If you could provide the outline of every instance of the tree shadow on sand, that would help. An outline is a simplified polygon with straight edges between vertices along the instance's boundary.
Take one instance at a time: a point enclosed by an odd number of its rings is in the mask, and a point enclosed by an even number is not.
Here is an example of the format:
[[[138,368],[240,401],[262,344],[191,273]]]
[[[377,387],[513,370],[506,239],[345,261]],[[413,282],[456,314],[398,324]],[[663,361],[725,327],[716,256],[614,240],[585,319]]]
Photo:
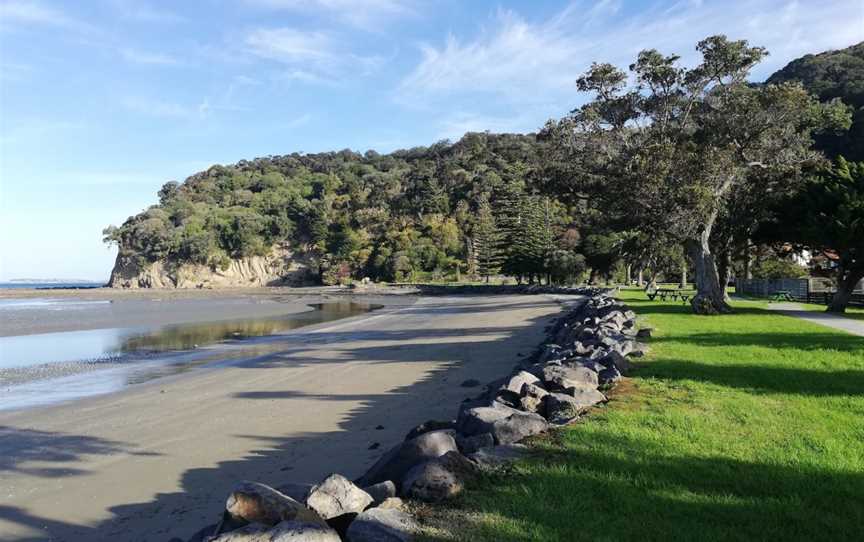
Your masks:
[[[302,394],[291,390],[250,390],[235,393],[232,400],[261,402],[264,413],[280,412],[287,419],[304,415],[292,406],[292,400],[314,401],[312,408],[332,408],[335,401],[351,401],[357,404],[341,415],[337,430],[267,435],[243,434],[233,436],[251,440],[254,449],[245,456],[219,462],[215,467],[193,468],[184,472],[179,482],[183,491],[160,493],[148,502],[121,504],[111,507],[112,519],[89,527],[35,516],[15,506],[0,507],[0,520],[49,532],[53,540],[168,540],[175,536],[183,540],[202,527],[215,522],[224,507],[224,499],[239,480],[258,480],[277,487],[286,484],[316,482],[334,470],[351,477],[358,476],[388,448],[401,441],[408,429],[428,419],[452,419],[456,414],[459,402],[476,394],[477,390],[458,386],[462,381],[473,378],[489,381],[508,372],[519,360],[517,353],[529,353],[543,338],[544,325],[557,315],[553,309],[551,313],[526,320],[522,326],[428,329],[389,332],[315,331],[303,335],[303,343],[235,366],[244,370],[283,365],[293,367],[346,363],[385,365],[424,362],[433,366],[421,379],[383,394],[332,393]],[[473,310],[468,306],[455,311],[444,303],[430,303],[425,314],[476,313],[480,322],[491,312],[530,308],[551,308],[548,302],[528,302],[512,304],[482,303]],[[338,344],[346,340],[371,342],[369,346],[341,350]],[[419,397],[436,397],[435,401],[424,406],[423,412],[413,414]],[[328,357],[319,359],[311,345],[327,345]],[[328,459],[336,449],[344,459],[337,464]],[[422,309],[411,307],[409,314]]]

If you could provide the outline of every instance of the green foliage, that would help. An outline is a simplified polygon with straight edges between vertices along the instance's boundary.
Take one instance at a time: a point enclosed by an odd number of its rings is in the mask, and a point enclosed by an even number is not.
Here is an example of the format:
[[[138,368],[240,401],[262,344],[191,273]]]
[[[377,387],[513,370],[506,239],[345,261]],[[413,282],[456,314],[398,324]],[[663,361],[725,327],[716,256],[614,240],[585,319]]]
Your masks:
[[[810,176],[801,190],[778,205],[773,220],[764,222],[760,231],[761,238],[779,242],[791,242],[817,252],[829,252],[837,256],[836,281],[841,292],[851,293],[858,281],[864,278],[864,162],[848,162],[840,156],[834,166]],[[832,310],[843,313],[849,297],[836,299]]]
[[[656,238],[684,245],[696,271],[697,295],[693,306],[711,306],[716,313],[728,310],[710,244],[713,231],[721,215],[729,223],[755,224],[759,219],[751,217],[753,207],[769,205],[767,199],[742,198],[740,193],[763,193],[785,192],[800,176],[803,164],[818,162],[820,156],[812,150],[812,134],[823,129],[847,129],[851,119],[842,104],[821,104],[798,83],[754,85],[748,81],[750,70],[766,56],[766,49],[719,35],[706,38],[695,45],[703,60],[693,68],[681,66],[677,55],[666,56],[653,49],[642,51],[629,67],[630,76],[610,64],[594,64],[577,82],[578,89],[594,98],[558,122],[549,122],[541,135],[555,146],[551,163],[564,168],[565,174],[550,175],[552,191],[577,203],[587,195],[620,220],[619,230],[638,230],[649,240]],[[729,203],[743,199],[749,204],[734,207]],[[732,209],[745,211],[733,216]],[[592,243],[598,250],[604,243]]]
[[[504,237],[497,224],[489,202],[484,197],[478,205],[477,214],[477,220],[473,232],[473,251],[476,264],[476,270],[477,274],[489,281],[490,276],[497,274],[501,269],[503,257],[502,242]]]
[[[757,262],[752,269],[752,276],[756,279],[772,279],[795,278],[808,277],[808,268],[788,259],[772,258]]]
[[[839,100],[851,108],[853,115],[853,123],[848,131],[832,132],[817,135],[816,140],[817,146],[831,156],[843,155],[853,161],[864,161],[864,43],[860,43],[847,48],[816,54],[809,54],[794,60],[766,80],[770,85],[790,81],[799,81],[812,93],[822,101]]]
[[[105,228],[104,241],[119,245],[121,254],[143,263],[157,261],[222,266],[232,259],[265,254],[275,245],[283,244],[316,257],[323,282],[335,283],[363,277],[388,280],[410,280],[416,276],[442,276],[456,274],[467,267],[469,238],[475,230],[480,231],[485,271],[496,271],[501,261],[499,241],[490,244],[495,234],[478,225],[477,202],[490,199],[505,185],[517,199],[529,191],[531,164],[536,164],[539,144],[533,136],[482,134],[468,134],[454,145],[447,142],[382,155],[370,151],[363,155],[348,151],[307,155],[296,154],[243,161],[231,166],[216,166],[191,176],[182,183],[168,182],[159,191],[159,204],[129,219],[121,226]]]

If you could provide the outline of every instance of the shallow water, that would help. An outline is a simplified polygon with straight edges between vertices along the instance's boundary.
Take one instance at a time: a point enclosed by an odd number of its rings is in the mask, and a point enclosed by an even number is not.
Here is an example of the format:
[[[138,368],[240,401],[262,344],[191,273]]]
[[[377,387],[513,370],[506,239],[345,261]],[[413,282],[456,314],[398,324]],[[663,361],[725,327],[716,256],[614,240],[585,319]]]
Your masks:
[[[341,319],[377,309],[379,305],[341,301],[303,305],[307,310],[297,312],[298,304],[285,304],[286,315],[205,322],[185,323],[161,326],[108,328],[0,337],[0,410],[33,406],[115,391],[126,386],[185,371],[226,357],[239,358],[258,353],[255,345],[243,346],[242,339],[283,333],[304,326]],[[233,349],[230,355],[202,348],[220,343],[235,343],[241,347]],[[53,307],[52,302],[36,300],[22,300],[13,307],[18,310],[32,303],[34,308]],[[58,310],[74,310],[78,302],[60,303]]]

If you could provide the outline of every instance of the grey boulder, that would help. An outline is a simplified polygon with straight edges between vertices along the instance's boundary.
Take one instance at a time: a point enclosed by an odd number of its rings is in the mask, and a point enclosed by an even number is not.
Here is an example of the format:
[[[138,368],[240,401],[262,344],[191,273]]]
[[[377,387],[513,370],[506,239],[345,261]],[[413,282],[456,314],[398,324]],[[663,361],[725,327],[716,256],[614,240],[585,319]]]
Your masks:
[[[405,512],[396,508],[372,508],[358,515],[348,528],[346,537],[349,542],[406,542],[411,540],[419,528],[414,518]]]
[[[506,389],[519,394],[525,384],[534,384],[540,381],[537,376],[525,371],[520,371],[511,377],[505,387]]]
[[[488,432],[492,434],[496,443],[501,444],[509,444],[517,442],[529,436],[544,432],[548,427],[546,420],[538,414],[521,411],[501,405],[489,407],[478,407],[462,411],[458,423],[459,431],[466,435],[475,435]]]
[[[338,474],[332,474],[311,489],[306,500],[307,506],[315,511],[326,520],[346,514],[359,513],[366,509],[373,501],[373,497],[344,477]]]
[[[465,437],[457,435],[456,439],[459,450],[464,454],[467,455],[475,452],[481,448],[495,445],[494,444],[494,436],[490,433],[484,433]]]
[[[573,394],[551,393],[546,398],[546,416],[550,423],[560,425],[568,423],[593,406],[606,400],[606,398],[602,393],[595,389],[583,388],[572,388]]]
[[[401,480],[405,473],[417,464],[433,459],[451,451],[459,451],[451,431],[432,431],[397,445],[380,458],[356,483],[361,486],[371,485],[388,480]]]
[[[525,384],[521,390],[520,405],[521,409],[527,412],[539,413],[542,409],[544,396],[548,395],[548,391],[536,384]]]
[[[378,506],[387,499],[395,497],[397,492],[394,482],[390,480],[388,480],[365,487],[362,489],[372,497],[373,501],[373,506]]]
[[[445,455],[416,466],[408,472],[402,482],[402,496],[426,502],[439,502],[453,497],[462,491],[466,482],[477,472],[477,466],[458,452],[450,452]]]
[[[547,389],[562,391],[570,388],[583,387],[597,387],[599,383],[597,373],[589,368],[582,366],[570,367],[551,365],[544,368],[542,372],[542,379]]]

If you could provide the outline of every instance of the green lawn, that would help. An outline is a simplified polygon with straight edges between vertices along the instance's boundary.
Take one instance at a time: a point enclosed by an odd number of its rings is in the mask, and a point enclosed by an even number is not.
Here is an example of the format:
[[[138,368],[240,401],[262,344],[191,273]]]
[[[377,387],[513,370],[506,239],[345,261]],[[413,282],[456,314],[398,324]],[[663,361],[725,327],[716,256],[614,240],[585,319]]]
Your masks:
[[[486,479],[445,510],[444,533],[431,537],[435,540],[535,540],[540,541],[613,540],[861,540],[864,532],[864,339],[767,311],[762,302],[736,302],[737,314],[713,317],[692,316],[680,303],[649,302],[641,292],[629,290],[620,294],[641,317],[641,324],[656,327],[652,350],[605,408],[599,409],[584,421],[536,444],[535,456],[518,464],[509,475]]]

